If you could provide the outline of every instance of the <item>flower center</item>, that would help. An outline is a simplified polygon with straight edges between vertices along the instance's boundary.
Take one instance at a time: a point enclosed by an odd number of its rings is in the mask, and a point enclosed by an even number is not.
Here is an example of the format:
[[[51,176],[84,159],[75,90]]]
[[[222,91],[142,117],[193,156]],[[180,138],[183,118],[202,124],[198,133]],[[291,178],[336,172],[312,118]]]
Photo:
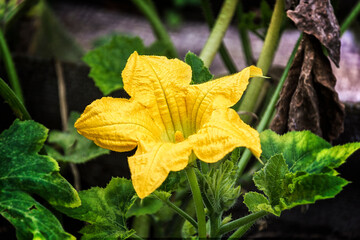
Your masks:
[[[177,143],[181,142],[185,140],[182,132],[180,131],[176,131],[174,135],[175,139],[175,143]]]

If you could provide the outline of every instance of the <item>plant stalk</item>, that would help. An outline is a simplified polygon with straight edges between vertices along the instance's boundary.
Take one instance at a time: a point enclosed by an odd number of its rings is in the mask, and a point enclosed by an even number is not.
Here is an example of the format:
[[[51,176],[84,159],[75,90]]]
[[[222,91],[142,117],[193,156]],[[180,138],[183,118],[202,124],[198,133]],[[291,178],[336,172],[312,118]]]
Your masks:
[[[198,235],[199,239],[205,239],[206,237],[206,222],[205,215],[204,206],[199,186],[195,172],[193,167],[191,166],[187,166],[189,167],[185,168],[186,173],[190,186],[193,196],[196,213],[197,217],[198,227]]]
[[[280,93],[294,59],[301,40],[302,38],[302,34],[301,34],[298,39],[296,44],[295,45],[282,75],[278,84],[268,105],[257,127],[257,132],[262,132],[268,125],[271,120],[275,107],[276,103],[278,100]],[[251,157],[251,153],[247,148],[242,155],[238,164],[238,171],[237,173],[240,177],[243,172]]]
[[[210,237],[213,239],[218,239],[221,237],[217,234],[218,232],[221,221],[221,214],[219,215],[215,213],[213,213],[210,217]]]
[[[341,35],[345,32],[356,18],[358,15],[360,11],[360,1],[358,1],[358,2],[351,12],[350,13],[346,18],[342,24],[340,28],[340,31]]]
[[[237,69],[233,61],[230,56],[228,51],[223,41],[222,41],[219,48],[219,52],[223,62],[227,68],[230,73],[233,74],[237,72]],[[210,29],[212,29],[215,23],[215,21],[212,10],[210,5],[210,1],[208,0],[201,0],[202,10],[203,10],[206,21]]]
[[[241,227],[232,234],[229,238],[230,239],[240,239],[249,229],[255,222],[254,220],[253,222],[251,222]]]
[[[268,213],[264,211],[258,211],[260,212],[253,213],[246,216],[233,221],[229,223],[223,225],[219,230],[218,235],[222,235],[229,232],[234,230],[247,224],[249,224],[255,221],[260,218],[264,217],[264,216],[268,215]]]
[[[167,46],[170,56],[170,57],[174,58],[178,58],[179,56],[177,51],[170,37],[160,19],[153,5],[146,0],[131,0],[145,16],[148,19],[157,38],[161,41]]]
[[[262,50],[257,63],[257,66],[262,69],[264,75],[266,75],[270,67],[274,57],[276,51],[280,36],[280,32],[281,26],[283,20],[284,12],[284,0],[276,0],[274,9],[269,27],[265,39]],[[240,104],[238,111],[250,112],[254,112],[257,101],[263,101],[259,97],[260,93],[264,88],[268,88],[269,84],[264,78],[254,78],[249,84]],[[242,121],[249,123],[251,119],[249,116],[244,116]]]
[[[67,131],[68,125],[68,111],[66,95],[66,88],[62,65],[60,61],[57,58],[55,61],[55,69],[57,77],[58,85],[59,104],[60,106],[60,113],[62,125],[62,129],[63,131]],[[69,163],[70,168],[73,175],[74,181],[74,186],[77,191],[80,191],[81,187],[81,183],[80,176],[78,169],[75,163]]]
[[[275,106],[280,94],[280,92],[285,81],[293,61],[299,45],[302,38],[302,34],[301,34],[295,45],[287,64],[282,75],[274,93],[271,99],[269,104],[266,109],[257,128],[257,132],[262,132],[266,128],[270,122],[272,116],[275,109]],[[340,28],[341,30],[341,35],[347,30],[350,24],[360,11],[360,1],[349,15]],[[251,152],[246,149],[243,154],[238,164],[238,176],[241,176],[247,164],[251,157]]]
[[[156,195],[158,194],[155,191],[154,194],[157,198],[166,204],[173,210],[186,220],[192,224],[196,229],[198,228],[198,224],[197,223],[193,218],[180,208],[178,207],[174,204],[168,199],[166,201]]]
[[[221,9],[218,17],[208,39],[206,43],[199,56],[203,61],[205,66],[208,67],[210,66],[220,46],[227,29],[234,14],[238,0],[225,0],[225,1]]]
[[[30,120],[31,118],[30,114],[28,112],[19,98],[3,79],[0,78],[0,94],[3,98],[9,105],[16,116],[21,120]]]
[[[24,104],[24,99],[21,87],[19,80],[14,63],[12,59],[10,51],[6,42],[5,37],[1,29],[0,30],[0,49],[4,62],[9,81],[12,88],[15,93],[20,101]]]

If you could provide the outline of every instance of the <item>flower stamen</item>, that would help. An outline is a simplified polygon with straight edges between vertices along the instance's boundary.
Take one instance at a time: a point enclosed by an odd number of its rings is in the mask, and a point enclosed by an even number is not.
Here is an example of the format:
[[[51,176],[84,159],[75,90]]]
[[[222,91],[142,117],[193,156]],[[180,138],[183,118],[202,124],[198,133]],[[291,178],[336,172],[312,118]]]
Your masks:
[[[185,140],[182,132],[180,131],[176,131],[174,135],[175,139],[175,143],[177,143],[181,142]]]

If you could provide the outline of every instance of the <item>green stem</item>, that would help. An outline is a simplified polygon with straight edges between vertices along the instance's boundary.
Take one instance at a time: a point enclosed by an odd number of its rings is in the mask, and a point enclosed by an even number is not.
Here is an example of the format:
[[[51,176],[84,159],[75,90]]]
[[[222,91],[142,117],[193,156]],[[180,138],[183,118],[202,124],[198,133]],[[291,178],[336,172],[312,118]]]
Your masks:
[[[158,197],[157,193],[155,191],[154,194],[156,196],[162,201],[166,204],[177,213],[186,220],[190,222],[195,228],[198,228],[198,224],[197,223],[193,218],[180,208],[178,207],[174,204],[168,199],[166,200],[161,199],[163,198]]]
[[[232,234],[229,238],[230,239],[240,239],[249,229],[255,222],[254,220],[253,222],[251,222],[241,227]]]
[[[233,221],[229,223],[223,225],[219,230],[218,234],[221,235],[222,235],[229,232],[234,230],[242,226],[253,222],[260,218],[264,217],[264,216],[268,215],[268,213],[264,211],[258,211],[260,212],[253,213],[246,216]]]
[[[150,222],[151,220],[149,215],[139,215],[141,216],[137,216],[134,218],[132,228],[135,230],[139,237],[147,239],[148,237],[149,239],[150,229]]]
[[[347,17],[342,24],[340,29],[341,35],[348,29],[351,24],[356,18],[360,11],[360,1],[358,1],[358,3],[356,5]]]
[[[199,57],[203,60],[206,67],[210,66],[218,50],[227,29],[234,14],[238,0],[225,0],[215,24],[205,45],[201,52]]]
[[[243,10],[243,6],[242,1],[240,1],[237,8],[237,12],[238,28],[239,34],[241,41],[243,51],[245,59],[246,65],[252,65],[254,60],[251,46],[249,38],[248,29],[242,23],[242,17],[244,13]]]
[[[131,238],[136,239],[142,240],[144,239],[136,234],[133,234],[132,233]]]
[[[162,23],[156,11],[155,10],[153,5],[151,4],[146,0],[131,0],[145,16],[149,21],[157,38],[163,42],[167,47],[170,55],[170,57],[177,58],[178,58],[178,53],[175,47],[172,42],[170,37]]]
[[[218,239],[220,236],[217,234],[218,232],[221,221],[221,215],[214,213],[210,216],[210,235],[211,239]]]
[[[234,63],[229,54],[227,49],[222,41],[219,48],[219,52],[222,59],[229,72],[232,74],[237,72],[237,69]],[[204,13],[205,18],[210,29],[212,29],[215,23],[215,21],[212,10],[210,5],[210,1],[208,0],[201,0],[202,9]]]
[[[192,166],[188,166],[185,170],[190,186],[193,196],[196,213],[197,217],[198,225],[198,235],[199,239],[205,239],[206,237],[206,222],[205,215],[204,206],[199,186],[195,172],[193,167]]]
[[[286,79],[296,53],[302,37],[302,33],[296,43],[291,54],[284,71],[269,103],[258,125],[257,130],[258,132],[262,132],[268,125],[270,121],[274,111],[276,103],[278,100],[280,93],[281,90]],[[246,149],[243,154],[238,164],[238,177],[239,175],[240,177],[243,172],[251,157],[251,153],[250,151]]]
[[[302,38],[302,34],[301,34],[298,39],[294,47],[290,57],[284,70],[277,86],[269,103],[265,111],[257,128],[257,132],[262,132],[268,125],[270,121],[277,102],[282,88],[284,84],[292,64],[299,46]]]
[[[30,120],[31,118],[30,114],[28,112],[18,97],[14,92],[6,83],[3,79],[0,78],[0,94],[3,98],[9,105],[17,117],[22,120]]]
[[[257,66],[262,69],[264,75],[266,75],[270,67],[274,57],[277,47],[280,36],[280,30],[283,19],[284,11],[284,0],[276,0],[274,10],[262,50],[257,63]],[[267,88],[269,83],[263,78],[254,78],[250,83],[243,97],[240,105],[238,111],[251,112],[255,112],[255,106],[257,101],[262,99],[258,99],[260,93],[263,88]],[[249,122],[251,118],[245,115],[243,119],[245,122]]]
[[[24,103],[24,100],[22,92],[20,83],[16,71],[15,66],[13,61],[7,44],[3,33],[1,29],[0,32],[0,50],[2,54],[2,58],[3,57],[6,70],[10,84],[15,93],[21,102]]]

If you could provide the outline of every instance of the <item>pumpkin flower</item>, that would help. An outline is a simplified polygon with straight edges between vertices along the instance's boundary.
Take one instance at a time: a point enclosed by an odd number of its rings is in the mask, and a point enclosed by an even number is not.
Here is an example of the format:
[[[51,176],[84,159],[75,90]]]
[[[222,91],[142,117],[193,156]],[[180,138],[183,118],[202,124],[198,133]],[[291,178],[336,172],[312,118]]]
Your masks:
[[[249,67],[236,74],[224,77],[201,84],[191,85],[192,73],[191,67],[180,60],[157,56],[141,56],[135,51],[129,58],[122,74],[125,91],[132,97],[128,99],[105,97],[90,104],[75,124],[78,132],[82,135],[95,142],[98,146],[118,152],[130,151],[137,147],[136,153],[128,159],[133,185],[139,197],[144,198],[157,189],[167,177],[170,171],[179,171],[185,168],[189,162],[194,160],[194,153],[198,159],[207,163],[215,163],[237,147],[248,147],[257,158],[261,153],[259,133],[243,122],[235,111],[229,108],[239,100],[248,83],[249,78],[255,76],[262,76],[262,70],[253,66]]]

